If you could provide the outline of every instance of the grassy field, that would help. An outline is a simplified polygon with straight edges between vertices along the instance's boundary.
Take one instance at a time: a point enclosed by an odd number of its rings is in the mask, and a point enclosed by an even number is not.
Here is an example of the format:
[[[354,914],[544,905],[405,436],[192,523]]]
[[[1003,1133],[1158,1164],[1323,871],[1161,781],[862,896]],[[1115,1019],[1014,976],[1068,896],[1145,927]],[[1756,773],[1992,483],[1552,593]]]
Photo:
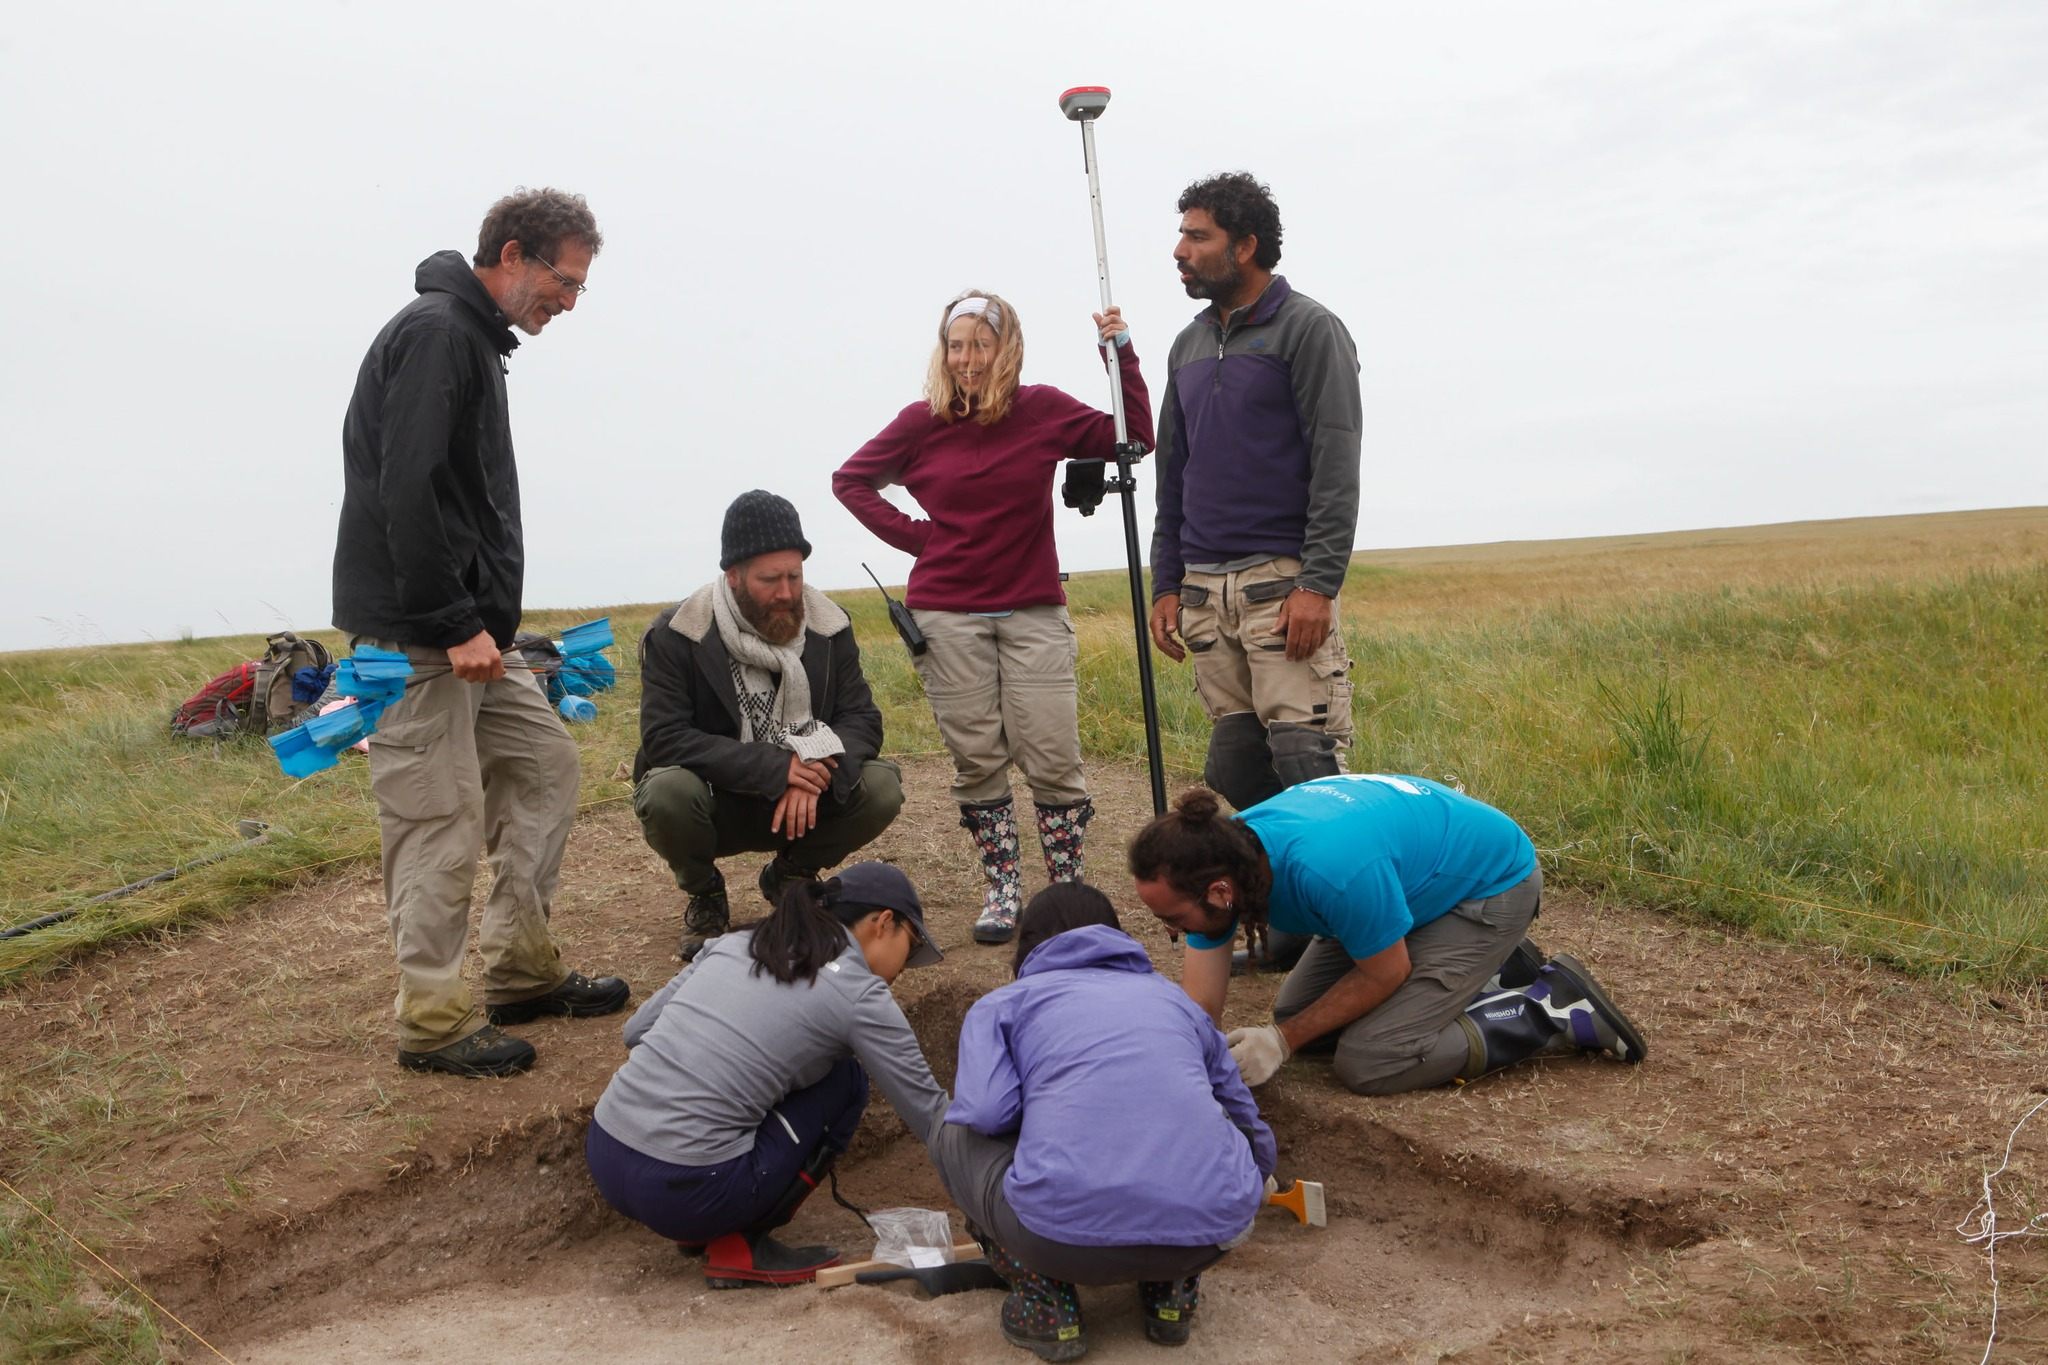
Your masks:
[[[1514,814],[1542,848],[1546,877],[1923,968],[2005,982],[2048,976],[2048,906],[2040,889],[2048,810],[2039,797],[2048,726],[2039,680],[2048,656],[2048,508],[1359,554],[1341,604],[1357,678],[1355,769],[1412,772],[1448,780]],[[261,640],[242,638],[0,655],[0,927],[16,925],[233,843],[237,818],[265,819],[287,835],[0,947],[0,983],[98,944],[198,916],[230,913],[296,880],[376,853],[365,766],[353,760],[303,783],[284,778],[262,744],[174,741],[164,723],[175,704],[217,670],[261,652]],[[1092,756],[1143,762],[1126,582],[1113,573],[1077,576],[1070,588],[1081,645],[1083,740]],[[586,803],[623,799],[637,720],[632,648],[651,605],[536,613],[528,626],[548,632],[609,612],[620,640],[621,685],[580,735]],[[839,594],[854,613],[895,753],[939,749],[918,685],[872,591]],[[1207,731],[1185,668],[1158,660],[1165,750],[1176,783],[1197,775]]]

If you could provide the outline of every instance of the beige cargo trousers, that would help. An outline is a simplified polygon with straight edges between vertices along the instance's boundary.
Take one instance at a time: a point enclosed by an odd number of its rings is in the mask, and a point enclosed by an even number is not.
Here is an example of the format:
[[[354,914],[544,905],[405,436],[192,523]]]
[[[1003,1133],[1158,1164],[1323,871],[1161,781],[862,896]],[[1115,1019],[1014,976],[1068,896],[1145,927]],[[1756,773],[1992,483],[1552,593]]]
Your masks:
[[[386,709],[369,741],[372,792],[378,805],[386,904],[399,975],[396,1012],[401,1050],[431,1052],[480,1030],[485,1020],[462,976],[478,850],[487,850],[492,876],[480,930],[485,1002],[504,1005],[554,990],[568,975],[550,931],[549,912],[577,802],[580,771],[578,750],[532,673],[511,656],[506,677],[482,685],[454,677],[444,650],[359,639],[386,649],[403,649],[416,671],[402,698]]]
[[[1285,637],[1273,631],[1301,567],[1298,559],[1282,556],[1227,575],[1187,570],[1180,591],[1180,632],[1192,659],[1195,684],[1212,724],[1231,715],[1252,714],[1264,728],[1294,726],[1329,738],[1340,755],[1352,738],[1350,658],[1340,630],[1333,628],[1319,650],[1305,661],[1287,660]]]

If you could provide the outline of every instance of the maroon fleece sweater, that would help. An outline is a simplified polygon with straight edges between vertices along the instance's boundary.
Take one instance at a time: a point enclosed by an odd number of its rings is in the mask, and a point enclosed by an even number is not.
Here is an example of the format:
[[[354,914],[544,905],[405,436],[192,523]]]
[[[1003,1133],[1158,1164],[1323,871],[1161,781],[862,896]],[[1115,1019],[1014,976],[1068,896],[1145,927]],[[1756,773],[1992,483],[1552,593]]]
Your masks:
[[[1053,468],[1067,458],[1114,458],[1114,419],[1049,385],[1020,386],[1009,414],[990,427],[968,418],[946,423],[931,414],[928,402],[914,402],[834,472],[833,492],[858,520],[887,544],[916,557],[905,596],[912,608],[958,612],[990,612],[1066,602],[1059,580],[1052,503]],[[1150,401],[1133,344],[1117,348],[1130,437],[1150,448],[1154,434]],[[893,484],[906,487],[929,519],[914,519],[884,499],[878,490]]]

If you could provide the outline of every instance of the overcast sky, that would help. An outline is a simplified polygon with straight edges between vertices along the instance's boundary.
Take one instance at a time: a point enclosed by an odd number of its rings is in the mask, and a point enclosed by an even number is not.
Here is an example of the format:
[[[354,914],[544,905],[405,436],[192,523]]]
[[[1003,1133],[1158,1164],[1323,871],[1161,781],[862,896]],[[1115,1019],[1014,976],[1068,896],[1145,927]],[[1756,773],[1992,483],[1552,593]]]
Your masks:
[[[1068,85],[1114,88],[1098,137],[1113,280],[1158,394],[1167,344],[1195,310],[1172,273],[1177,191],[1201,173],[1245,167],[1271,184],[1286,226],[1282,274],[1347,321],[1362,356],[1366,419],[1360,547],[1551,537],[2048,502],[2048,4],[2013,3],[1139,4],[478,5],[302,2],[23,7],[0,32],[0,108],[9,184],[7,326],[0,336],[0,458],[9,508],[0,542],[0,650],[324,625],[340,482],[339,427],[362,353],[434,249],[472,250],[483,209],[513,186],[551,184],[586,194],[608,239],[582,304],[516,352],[509,383],[525,503],[529,608],[675,599],[711,576],[724,504],[754,485],[793,497],[814,543],[813,581],[851,587],[864,559],[897,584],[909,561],[868,536],[830,497],[829,473],[917,393],[941,304],[970,284],[1007,294],[1027,329],[1026,377],[1108,405],[1088,319],[1097,286],[1078,133],[1055,108]],[[1089,522],[1060,513],[1061,559],[1072,570],[1123,562],[1114,505]],[[1148,537],[1154,474],[1142,466],[1140,512]]]

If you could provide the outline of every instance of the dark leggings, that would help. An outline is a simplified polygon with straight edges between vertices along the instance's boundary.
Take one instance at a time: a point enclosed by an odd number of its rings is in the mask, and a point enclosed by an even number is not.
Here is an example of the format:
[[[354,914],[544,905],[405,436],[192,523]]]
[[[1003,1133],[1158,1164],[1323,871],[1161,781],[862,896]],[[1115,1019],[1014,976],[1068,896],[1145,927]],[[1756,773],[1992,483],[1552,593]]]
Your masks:
[[[1197,1273],[1221,1259],[1226,1249],[1219,1246],[1170,1246],[1164,1245],[1082,1246],[1063,1243],[1039,1236],[1024,1225],[1009,1203],[1002,1183],[1014,1160],[1016,1137],[990,1138],[958,1124],[943,1123],[934,1137],[929,1153],[945,1185],[968,1220],[1030,1270],[1053,1279],[1087,1285],[1179,1280]]]
[[[751,1229],[779,1202],[806,1161],[823,1145],[838,1153],[847,1149],[868,1101],[868,1082],[863,1070],[854,1058],[840,1060],[819,1082],[787,1095],[760,1123],[752,1150],[711,1166],[685,1166],[652,1158],[619,1141],[593,1119],[586,1136],[586,1155],[595,1185],[613,1208],[666,1238],[698,1246],[725,1234]]]

